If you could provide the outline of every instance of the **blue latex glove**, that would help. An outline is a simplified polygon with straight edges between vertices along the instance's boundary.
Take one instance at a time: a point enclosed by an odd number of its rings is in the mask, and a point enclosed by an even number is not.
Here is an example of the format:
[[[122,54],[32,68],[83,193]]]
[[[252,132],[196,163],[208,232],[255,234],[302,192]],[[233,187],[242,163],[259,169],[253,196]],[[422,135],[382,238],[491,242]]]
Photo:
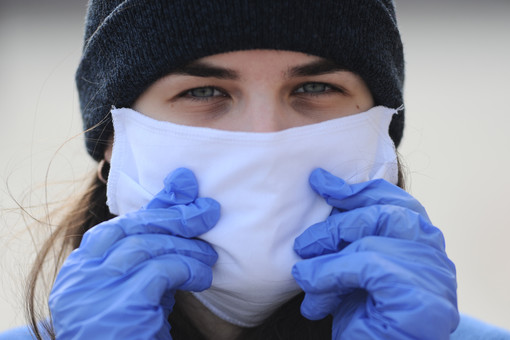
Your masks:
[[[214,226],[219,219],[220,209],[218,202],[208,198],[197,198],[198,190],[197,182],[192,172],[185,169],[178,169],[165,179],[165,188],[143,209],[113,219],[100,224],[86,232],[79,248],[72,252],[60,270],[49,298],[50,311],[58,339],[171,339],[170,328],[167,318],[174,305],[174,294],[177,290],[200,291],[208,288],[212,280],[211,267],[217,259],[217,253],[205,242],[192,238],[204,233]]]
[[[313,320],[322,319],[330,313],[333,317],[333,339],[447,339],[460,321],[457,308],[455,267],[446,255],[443,234],[431,224],[423,207],[405,191],[383,180],[377,180],[351,185],[323,170],[317,169],[311,174],[310,183],[313,189],[335,208],[326,221],[312,226],[296,239],[294,249],[304,260],[297,263],[293,269],[293,276],[306,294],[301,307],[302,315]]]

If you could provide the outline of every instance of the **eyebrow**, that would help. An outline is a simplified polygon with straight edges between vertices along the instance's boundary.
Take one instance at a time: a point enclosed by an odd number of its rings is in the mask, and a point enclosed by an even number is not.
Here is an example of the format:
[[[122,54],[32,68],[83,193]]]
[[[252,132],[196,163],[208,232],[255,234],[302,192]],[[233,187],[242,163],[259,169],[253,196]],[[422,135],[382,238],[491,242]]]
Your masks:
[[[204,62],[196,61],[180,67],[171,72],[170,74],[195,76],[196,77],[225,79],[232,80],[239,80],[240,76],[237,71],[227,68],[215,66]],[[289,78],[310,76],[314,76],[346,70],[345,68],[331,61],[323,59],[324,60],[315,61],[302,65],[291,67],[285,72],[285,77]]]
[[[210,64],[196,61],[178,68],[169,74],[186,75],[198,77],[211,78],[209,77],[215,78],[233,80],[237,80],[240,78],[239,73],[231,69],[220,67],[214,66]]]
[[[292,78],[297,77],[314,76],[346,70],[347,69],[329,60],[323,59],[306,64],[289,68],[286,73],[286,77]]]

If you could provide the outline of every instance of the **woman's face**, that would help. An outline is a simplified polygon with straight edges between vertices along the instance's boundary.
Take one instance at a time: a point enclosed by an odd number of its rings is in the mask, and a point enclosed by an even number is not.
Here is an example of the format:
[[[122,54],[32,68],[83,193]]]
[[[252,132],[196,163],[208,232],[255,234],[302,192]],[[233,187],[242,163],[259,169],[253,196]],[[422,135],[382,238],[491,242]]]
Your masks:
[[[295,52],[267,50],[250,50],[214,55],[200,59],[158,80],[145,91],[133,105],[133,109],[155,119],[185,125],[205,127],[234,131],[259,132],[273,132],[304,125],[316,123],[365,111],[374,106],[373,98],[367,86],[360,77],[322,58]]]

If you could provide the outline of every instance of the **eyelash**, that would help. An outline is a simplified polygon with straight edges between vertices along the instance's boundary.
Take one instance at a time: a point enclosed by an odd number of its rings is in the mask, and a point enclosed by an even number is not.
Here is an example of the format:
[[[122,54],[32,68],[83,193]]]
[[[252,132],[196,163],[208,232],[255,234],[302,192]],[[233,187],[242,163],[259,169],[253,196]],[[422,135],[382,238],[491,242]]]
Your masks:
[[[182,92],[179,96],[180,97],[188,99],[192,101],[204,102],[207,101],[220,97],[228,97],[227,92],[220,88],[213,86],[200,86],[202,87],[193,88]],[[192,92],[198,90],[203,90],[206,89],[212,89],[214,93],[210,96],[201,97],[192,95]],[[217,91],[220,95],[216,94]]]
[[[346,92],[344,90],[330,84],[321,82],[307,82],[305,83],[300,85],[292,92],[294,93],[306,95],[314,97],[331,94],[329,93],[333,92],[337,92],[344,93]],[[297,91],[303,89],[308,85],[313,85],[317,86],[318,85],[326,87],[323,91],[315,92],[311,91],[313,92]]]
[[[222,89],[215,86],[200,86],[202,87],[193,88],[182,92],[179,96],[193,101],[206,102],[214,99],[220,97],[226,97],[228,96],[227,92]],[[321,82],[307,82],[302,84],[301,84],[295,89],[293,91],[294,94],[302,95],[306,95],[316,97],[324,95],[328,95],[331,91],[336,92],[345,93],[345,91],[339,88],[329,84]],[[316,92],[297,91],[302,89],[308,85],[319,85],[325,87],[324,91]],[[210,96],[199,97],[199,96],[192,95],[192,92],[198,90],[203,90],[206,89],[212,89],[214,93]]]

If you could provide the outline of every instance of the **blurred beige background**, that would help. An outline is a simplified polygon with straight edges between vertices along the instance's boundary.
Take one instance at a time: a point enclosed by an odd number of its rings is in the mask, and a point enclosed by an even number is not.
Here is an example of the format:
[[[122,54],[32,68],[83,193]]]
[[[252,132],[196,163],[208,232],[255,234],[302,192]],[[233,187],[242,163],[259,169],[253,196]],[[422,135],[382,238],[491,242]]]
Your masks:
[[[400,151],[408,168],[410,192],[426,206],[432,220],[445,232],[448,253],[457,265],[459,284],[459,306],[461,311],[489,322],[510,329],[510,219],[510,110],[508,104],[510,93],[510,0],[426,0],[397,0],[400,25],[405,43],[407,64],[406,97],[407,124],[405,137]],[[33,258],[32,235],[25,232],[25,221],[17,209],[13,197],[38,214],[47,195],[51,199],[72,193],[80,187],[83,176],[95,167],[83,151],[83,140],[79,134],[81,125],[73,76],[80,54],[83,19],[86,1],[48,0],[0,0],[0,218],[0,330],[25,323],[22,308],[23,279]],[[41,185],[47,180],[50,184],[48,193]]]

